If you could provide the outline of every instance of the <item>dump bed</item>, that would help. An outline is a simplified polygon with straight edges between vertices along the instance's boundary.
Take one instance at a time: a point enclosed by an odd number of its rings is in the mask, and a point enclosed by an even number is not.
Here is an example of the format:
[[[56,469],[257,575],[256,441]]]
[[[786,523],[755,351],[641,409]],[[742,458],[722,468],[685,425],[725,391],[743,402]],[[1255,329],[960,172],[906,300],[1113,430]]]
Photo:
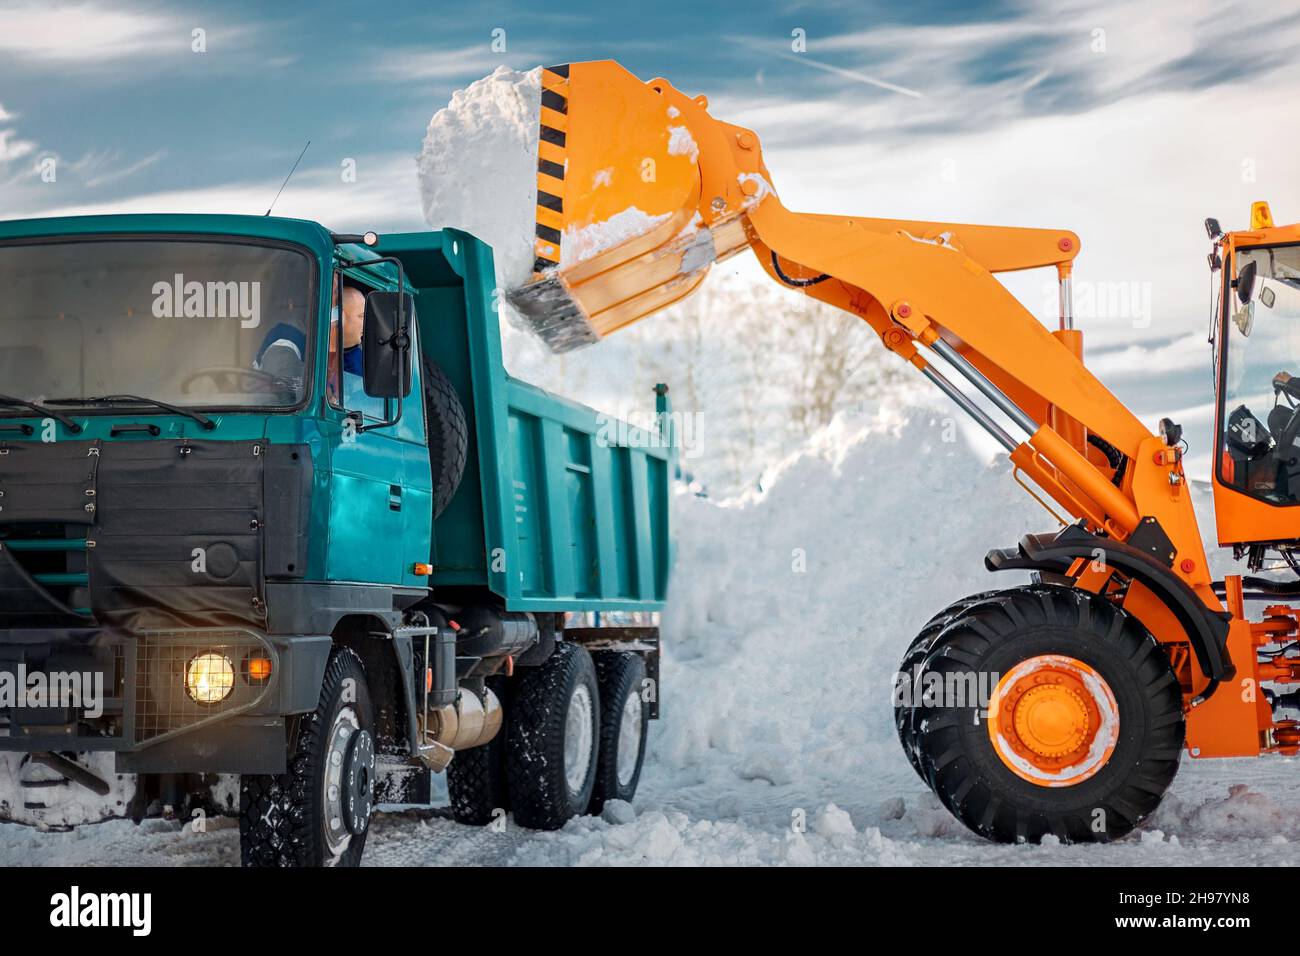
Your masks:
[[[470,448],[464,479],[453,501],[435,522],[432,555],[434,588],[440,593],[487,587],[513,610],[658,610],[664,601],[669,565],[669,480],[674,464],[666,436],[634,427],[506,375],[503,364],[491,248],[464,232],[446,230],[384,236],[377,252],[401,258],[414,292],[423,352],[440,365],[460,395],[469,423]],[[657,409],[667,411],[666,389],[660,389]]]

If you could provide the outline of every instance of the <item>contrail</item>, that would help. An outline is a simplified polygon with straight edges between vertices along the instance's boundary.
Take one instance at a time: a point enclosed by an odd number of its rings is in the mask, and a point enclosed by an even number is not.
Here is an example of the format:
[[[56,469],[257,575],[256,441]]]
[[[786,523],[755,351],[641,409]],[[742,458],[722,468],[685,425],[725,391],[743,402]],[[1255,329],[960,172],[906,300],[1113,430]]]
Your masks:
[[[797,62],[853,80],[893,92],[916,98],[923,98],[924,94],[920,92],[852,70],[847,69],[811,58],[804,54],[798,54],[791,52],[777,52],[777,55],[785,59]]]

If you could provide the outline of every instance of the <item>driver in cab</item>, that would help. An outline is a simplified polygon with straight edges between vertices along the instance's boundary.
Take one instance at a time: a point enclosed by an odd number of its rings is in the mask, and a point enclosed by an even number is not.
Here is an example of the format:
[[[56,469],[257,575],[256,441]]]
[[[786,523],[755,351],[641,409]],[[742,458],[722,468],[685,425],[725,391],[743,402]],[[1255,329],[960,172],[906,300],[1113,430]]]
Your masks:
[[[360,376],[364,374],[362,342],[366,301],[364,293],[355,287],[345,287],[342,294],[341,323],[336,316],[332,322],[329,355],[329,393],[332,401],[338,401],[339,385],[337,379],[340,323],[342,327],[343,367],[345,373]]]

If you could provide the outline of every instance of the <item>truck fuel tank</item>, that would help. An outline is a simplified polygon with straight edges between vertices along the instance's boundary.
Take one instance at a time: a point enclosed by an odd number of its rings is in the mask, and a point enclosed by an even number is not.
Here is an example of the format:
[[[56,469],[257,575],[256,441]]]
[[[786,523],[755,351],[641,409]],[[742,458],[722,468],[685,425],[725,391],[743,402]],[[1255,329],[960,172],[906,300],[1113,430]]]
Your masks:
[[[499,657],[519,654],[536,644],[539,636],[538,625],[533,613],[504,611],[485,605],[467,608],[455,618],[460,627],[457,633],[456,652],[459,657]]]

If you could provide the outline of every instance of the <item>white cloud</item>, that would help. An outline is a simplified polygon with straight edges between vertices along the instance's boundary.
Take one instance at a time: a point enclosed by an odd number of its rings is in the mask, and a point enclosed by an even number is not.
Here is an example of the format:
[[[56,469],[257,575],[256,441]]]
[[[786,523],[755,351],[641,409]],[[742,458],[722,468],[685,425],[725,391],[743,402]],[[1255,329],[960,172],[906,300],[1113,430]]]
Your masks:
[[[933,137],[909,146],[874,144],[868,128],[861,141],[827,145],[782,141],[764,148],[773,183],[788,208],[834,214],[1064,228],[1079,233],[1082,245],[1075,271],[1075,283],[1149,283],[1151,315],[1090,320],[1082,323],[1092,343],[1119,343],[1205,332],[1209,311],[1208,245],[1201,220],[1217,215],[1226,228],[1244,228],[1252,200],[1270,199],[1276,221],[1300,221],[1300,184],[1293,175],[1300,131],[1280,114],[1276,104],[1296,98],[1300,82],[1282,72],[1248,85],[1136,97],[1082,113],[1016,120],[988,130]],[[1044,305],[1044,283],[1054,281],[1049,270],[1006,276],[1007,284],[1030,310],[1052,323]],[[762,134],[779,122],[779,115],[751,116],[739,120]],[[771,107],[760,112],[778,115],[785,108]],[[738,121],[719,107],[713,114]]]
[[[190,31],[171,17],[88,3],[53,5],[23,3],[0,7],[0,52],[36,59],[98,61],[119,59],[145,53],[188,51]]]
[[[104,161],[88,162],[83,165],[79,163],[77,171],[83,178],[83,185],[87,188],[95,188],[124,180],[158,163],[167,155],[166,150],[159,150],[125,166],[115,165],[120,158],[115,155]]]
[[[5,165],[30,154],[36,149],[36,144],[29,140],[20,139],[14,128],[0,128],[0,165]],[[14,114],[10,113],[0,103],[0,123],[10,123],[18,117]]]
[[[490,73],[499,66],[507,63],[506,54],[493,52],[486,43],[451,50],[435,47],[403,48],[382,48],[375,51],[368,70],[371,78],[386,81],[471,80]],[[510,52],[509,63],[525,64],[523,69],[528,69],[541,61],[537,56]]]
[[[343,183],[337,167],[298,170],[274,208],[274,215],[316,220],[335,230],[398,230],[423,228],[414,158],[403,153],[358,158],[356,183]],[[58,184],[34,183],[8,201],[5,215],[9,218],[138,213],[264,214],[280,183],[271,180],[228,183],[199,188],[146,192],[107,200],[80,202],[67,197]]]
[[[12,129],[0,129],[0,163],[6,164],[30,154],[35,150],[36,144],[30,141],[14,138],[16,134]]]

